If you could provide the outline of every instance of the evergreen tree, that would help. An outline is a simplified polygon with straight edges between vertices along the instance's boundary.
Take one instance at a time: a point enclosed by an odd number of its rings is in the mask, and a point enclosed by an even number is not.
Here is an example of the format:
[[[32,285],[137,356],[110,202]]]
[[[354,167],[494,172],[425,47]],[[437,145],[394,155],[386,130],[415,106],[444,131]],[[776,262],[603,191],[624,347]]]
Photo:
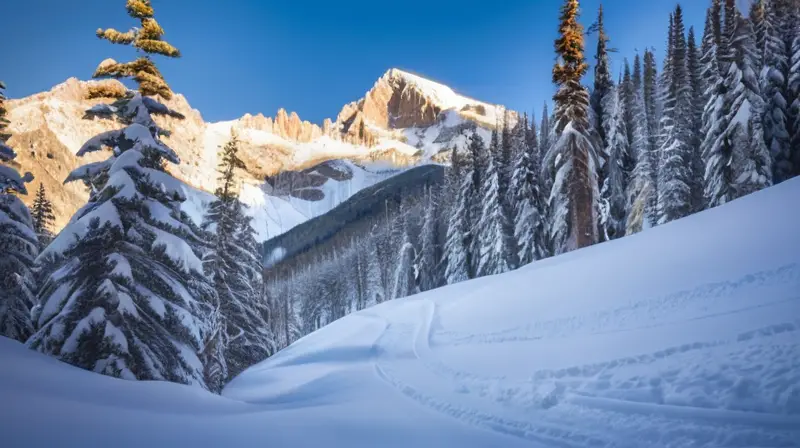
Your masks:
[[[659,128],[658,124],[660,120],[657,104],[658,88],[658,75],[657,66],[654,53],[647,49],[644,54],[643,85],[643,98],[647,127],[648,142],[650,158],[649,164],[652,168],[652,178],[650,184],[652,190],[647,204],[645,204],[645,215],[650,218],[650,226],[655,226],[657,222],[658,184],[658,179],[659,153],[658,142]]]
[[[219,303],[220,330],[216,343],[221,351],[221,359],[213,359],[213,363],[217,365],[224,381],[230,380],[246,368],[268,357],[275,351],[274,337],[269,330],[267,301],[263,294],[262,264],[250,218],[245,214],[245,206],[238,200],[236,169],[244,169],[245,165],[238,155],[238,136],[234,132],[224,147],[220,164],[220,184],[216,191],[216,200],[210,204],[202,226],[213,232],[211,247],[204,257],[203,266],[206,274],[213,280]]]
[[[44,186],[41,182],[31,211],[33,222],[33,228],[37,235],[39,243],[40,250],[47,246],[54,236],[51,230],[55,221],[55,217],[52,204],[46,195]]]
[[[16,195],[28,193],[25,184],[34,179],[28,172],[23,177],[13,168],[4,164],[13,161],[17,154],[5,143],[10,136],[3,130],[6,124],[2,102],[4,85],[0,84],[0,335],[23,342],[33,333],[34,327],[31,320],[30,313],[34,300],[33,268],[38,252],[38,242],[29,210]]]
[[[541,122],[539,128],[539,140],[540,154],[543,155],[547,154],[548,150],[550,149],[551,143],[551,128],[550,117],[547,104],[546,102],[543,107],[542,117]]]
[[[96,36],[115,44],[130,45],[146,54],[131,62],[125,63],[119,63],[109,59],[98,67],[93,77],[131,78],[137,83],[139,92],[144,97],[158,95],[168,100],[173,96],[171,90],[149,55],[156,54],[174,58],[180,57],[180,51],[162,39],[164,31],[154,18],[154,11],[149,0],[127,0],[126,8],[131,17],[140,21],[141,26],[124,33],[118,31],[114,29],[97,29]]]
[[[602,3],[598,10],[598,14],[596,22],[589,28],[588,33],[597,33],[598,37],[597,48],[595,58],[596,63],[594,73],[594,86],[591,94],[590,101],[594,127],[598,133],[603,151],[609,146],[607,131],[605,124],[609,120],[608,116],[611,112],[605,107],[609,101],[607,98],[612,92],[614,85],[611,75],[611,71],[608,44],[610,40],[606,32],[604,24],[604,13]],[[603,154],[605,159],[608,154]]]
[[[655,208],[649,206],[655,203],[655,180],[656,174],[650,142],[649,130],[644,102],[642,68],[638,54],[634,61],[634,67],[632,79],[633,89],[633,100],[630,113],[633,130],[633,137],[630,143],[630,152],[635,155],[636,162],[628,188],[628,218],[626,226],[626,234],[636,233],[654,224],[656,219]]]
[[[445,268],[444,276],[446,284],[452,284],[468,280],[470,276],[470,250],[469,193],[472,188],[472,176],[463,172],[461,159],[454,147],[452,153],[451,181],[450,186],[452,199],[447,227],[444,250]]]
[[[504,209],[502,193],[500,189],[500,169],[504,152],[498,140],[498,134],[496,130],[492,136],[492,141],[489,151],[488,162],[481,187],[482,208],[479,220],[476,227],[476,233],[479,251],[478,276],[485,276],[499,274],[515,269],[517,265],[513,231]]]
[[[580,81],[588,68],[583,56],[584,39],[582,26],[578,23],[579,9],[578,0],[565,0],[561,13],[559,30],[560,36],[554,44],[558,58],[553,71],[553,79],[558,88],[553,98],[556,105],[555,118],[555,131],[559,138],[550,148],[544,160],[545,166],[555,166],[556,174],[550,197],[549,214],[550,235],[554,253],[558,254],[588,246],[598,242],[597,212],[599,196],[597,175],[598,165],[598,156],[589,120],[589,94]]]
[[[414,288],[415,268],[414,261],[416,258],[416,251],[410,237],[407,211],[401,210],[402,217],[400,221],[399,238],[396,263],[393,278],[392,299],[399,299],[415,293]]]
[[[701,143],[703,138],[702,129],[702,117],[706,102],[704,78],[700,51],[697,47],[694,28],[690,26],[687,41],[687,68],[691,92],[691,101],[693,113],[690,123],[690,130],[689,157],[691,164],[690,184],[691,198],[691,209],[693,213],[701,211],[705,207],[703,177],[705,169],[701,149]]]
[[[159,139],[166,133],[155,122],[150,114],[184,117],[146,94],[170,95],[165,84],[152,79],[153,61],[141,58],[136,63],[118,65],[122,77],[125,68],[140,68],[133,78],[140,83],[140,92],[130,93],[112,105],[98,105],[87,111],[87,117],[114,118],[126,127],[100,134],[86,142],[76,155],[80,156],[106,148],[114,150],[107,160],[86,165],[73,171],[65,181],[82,180],[92,187],[89,202],[77,212],[70,223],[48,247],[44,254],[57,255],[62,262],[48,277],[37,296],[41,306],[35,324],[39,329],[28,341],[29,347],[77,366],[103,374],[130,379],[164,380],[206,386],[204,359],[215,324],[215,291],[205,275],[198,254],[193,248],[199,245],[199,230],[179,207],[185,199],[181,183],[164,171],[164,161],[179,163],[177,155]],[[120,36],[108,29],[102,35],[116,42],[137,42],[137,48],[149,53],[171,53],[167,44],[153,38],[164,33],[153,21],[149,2],[130,0],[127,5],[130,15],[142,20],[143,27]]]
[[[538,174],[541,170],[537,140],[526,137],[525,119],[522,124],[515,128],[513,140],[517,155],[511,182],[512,205],[514,203],[514,214],[513,218],[514,234],[518,249],[517,253],[520,266],[546,257],[546,247],[545,219],[543,203],[545,199]],[[535,126],[526,133],[535,135]]]
[[[377,254],[376,243],[370,235],[367,242],[366,259],[366,282],[365,286],[366,294],[366,299],[365,308],[368,308],[384,301],[386,296],[386,292],[383,285],[381,269]]]
[[[418,265],[417,281],[420,291],[428,291],[439,287],[443,285],[440,270],[442,255],[439,232],[439,207],[437,195],[432,191],[428,190],[426,197],[422,229],[420,233],[420,248],[418,254],[417,267]]]
[[[626,194],[628,179],[625,164],[630,152],[625,126],[625,114],[622,90],[623,85],[612,90],[605,100],[604,109],[607,113],[604,125],[608,143],[606,151],[608,158],[605,180],[601,192],[601,224],[605,234],[603,239],[610,240],[625,236],[627,208],[627,198]]]
[[[469,147],[471,158],[471,166],[465,175],[471,178],[470,182],[466,185],[467,189],[464,194],[466,195],[467,213],[468,232],[466,236],[468,265],[470,279],[477,277],[480,258],[479,224],[483,210],[482,199],[482,187],[484,183],[487,163],[486,148],[483,140],[476,131],[472,136]],[[493,135],[493,147],[498,144],[496,131]]]
[[[732,147],[727,139],[717,140],[723,129],[724,124],[721,119],[725,113],[722,109],[725,90],[724,79],[719,54],[727,52],[727,40],[723,40],[721,33],[716,33],[721,21],[721,4],[716,0],[707,12],[703,44],[703,75],[708,86],[705,93],[706,101],[702,119],[702,133],[704,137],[701,146],[702,157],[706,167],[704,171],[704,194],[707,207],[728,202],[733,198],[733,185],[734,177],[733,172]]]
[[[626,57],[624,61],[623,77],[620,86],[620,97],[622,108],[625,136],[628,142],[633,142],[635,125],[634,120],[634,104],[636,97],[637,86],[635,85],[632,74],[630,65]],[[637,155],[630,150],[628,156],[624,163],[625,171],[629,179],[635,167]],[[639,74],[640,76],[638,88],[641,88],[641,67],[639,67]],[[641,63],[637,56],[634,63],[640,65]]]
[[[671,20],[669,43],[673,46],[669,49],[664,73],[665,91],[664,111],[661,122],[662,142],[660,148],[658,190],[658,223],[663,224],[692,214],[691,190],[692,180],[692,131],[694,112],[692,101],[692,88],[687,66],[687,45],[684,31],[682,7],[677,6]]]
[[[795,31],[799,25],[793,22],[792,5],[789,0],[771,0],[764,7],[764,54],[760,80],[764,105],[763,123],[765,142],[773,160],[773,179],[777,184],[793,176],[794,172],[792,153],[791,131],[793,127],[790,117],[790,107],[795,94],[790,83],[793,57],[792,51]]]
[[[709,103],[713,101],[720,105],[713,110],[714,115],[705,121],[711,124],[704,143],[706,165],[705,176],[705,191],[709,206],[713,207],[762,188],[771,184],[772,172],[769,154],[764,141],[761,117],[762,105],[759,84],[753,67],[754,49],[753,34],[749,24],[738,11],[733,0],[725,0],[725,28],[719,50],[723,76],[719,85]]]

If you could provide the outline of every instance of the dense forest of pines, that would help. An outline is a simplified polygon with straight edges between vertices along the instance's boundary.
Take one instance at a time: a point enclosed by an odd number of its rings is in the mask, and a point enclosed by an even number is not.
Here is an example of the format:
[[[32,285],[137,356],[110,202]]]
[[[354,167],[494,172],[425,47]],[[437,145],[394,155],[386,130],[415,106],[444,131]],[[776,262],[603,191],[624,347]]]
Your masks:
[[[152,379],[199,385],[217,393],[230,378],[308,333],[347,314],[376,304],[470,279],[507,272],[536,261],[662,225],[800,175],[800,0],[754,0],[749,11],[740,11],[733,0],[711,0],[702,33],[686,25],[680,5],[665,19],[667,51],[660,67],[651,49],[622,60],[617,82],[611,68],[612,53],[602,8],[589,32],[597,35],[593,86],[582,84],[588,70],[578,0],[563,1],[552,77],[556,88],[553,114],[545,107],[539,119],[508,112],[487,141],[467,129],[468,151],[450,150],[451,164],[443,181],[427,186],[386,213],[363,224],[360,232],[340,235],[320,247],[265,268],[245,207],[238,199],[236,172],[244,168],[235,134],[222,150],[219,184],[202,226],[195,225],[178,207],[185,197],[165,166],[181,160],[160,138],[167,133],[154,122],[153,115],[182,116],[158,101],[173,94],[150,55],[180,57],[180,52],[164,40],[149,0],[127,0],[127,13],[141,24],[130,31],[97,30],[98,38],[134,47],[145,55],[129,63],[104,62],[93,77],[129,78],[139,87],[87,111],[86,119],[114,119],[125,127],[93,137],[78,151],[78,156],[108,148],[108,159],[75,169],[65,181],[83,181],[91,197],[59,235],[52,235],[53,209],[41,185],[31,212],[19,199],[33,176],[21,176],[13,164],[16,154],[9,145],[0,83],[0,269],[0,335],[23,341],[31,348],[94,372],[130,379]],[[98,98],[115,92],[95,91]]]

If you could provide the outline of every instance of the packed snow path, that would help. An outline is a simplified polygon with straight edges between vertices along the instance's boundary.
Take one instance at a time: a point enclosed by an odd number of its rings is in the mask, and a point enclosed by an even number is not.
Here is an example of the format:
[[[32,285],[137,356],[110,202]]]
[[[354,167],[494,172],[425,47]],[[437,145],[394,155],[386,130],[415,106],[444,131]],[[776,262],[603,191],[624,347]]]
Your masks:
[[[94,375],[46,358],[8,340],[0,340],[0,393],[7,405],[0,408],[0,431],[11,446],[96,445],[111,440],[118,446],[571,447],[800,447],[800,212],[795,205],[800,193],[800,180],[794,180],[708,212],[611,243],[540,262],[509,274],[463,283],[406,299],[385,303],[335,322],[237,377],[219,398],[196,388],[162,383],[134,383]]]

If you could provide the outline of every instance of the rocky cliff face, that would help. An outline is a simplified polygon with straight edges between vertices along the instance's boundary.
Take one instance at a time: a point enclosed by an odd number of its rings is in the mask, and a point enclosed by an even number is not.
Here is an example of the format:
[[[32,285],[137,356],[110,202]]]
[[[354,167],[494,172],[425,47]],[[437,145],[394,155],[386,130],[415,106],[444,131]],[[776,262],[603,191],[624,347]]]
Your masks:
[[[393,68],[380,78],[362,99],[344,106],[336,121],[326,120],[321,126],[302,120],[296,113],[279,110],[275,117],[248,114],[236,120],[218,123],[206,123],[199,112],[193,109],[182,95],[176,94],[167,104],[187,117],[183,120],[157,117],[158,124],[172,133],[163,140],[179,154],[183,163],[167,168],[177,177],[196,189],[209,192],[214,191],[219,149],[228,139],[232,130],[236,130],[241,139],[241,154],[249,169],[241,174],[245,183],[271,190],[263,181],[287,171],[304,172],[328,160],[344,158],[366,166],[373,165],[393,169],[411,166],[432,158],[451,145],[464,145],[468,132],[488,132],[504,109],[458,95],[448,87]],[[85,109],[104,100],[88,99],[90,90],[102,86],[114,89],[124,88],[118,81],[82,81],[72,78],[48,91],[8,102],[11,137],[9,143],[20,154],[14,163],[19,170],[30,171],[35,177],[33,190],[42,181],[54,203],[57,229],[61,229],[75,212],[88,198],[88,191],[80,183],[62,184],[68,173],[79,165],[106,158],[107,154],[93,154],[84,158],[75,157],[76,152],[92,136],[121,126],[111,121],[83,119]],[[331,175],[313,170],[313,182],[318,183],[331,179],[337,182],[349,182]],[[320,192],[294,191],[289,195],[311,201],[319,200]],[[23,199],[30,204],[33,199],[31,195]]]

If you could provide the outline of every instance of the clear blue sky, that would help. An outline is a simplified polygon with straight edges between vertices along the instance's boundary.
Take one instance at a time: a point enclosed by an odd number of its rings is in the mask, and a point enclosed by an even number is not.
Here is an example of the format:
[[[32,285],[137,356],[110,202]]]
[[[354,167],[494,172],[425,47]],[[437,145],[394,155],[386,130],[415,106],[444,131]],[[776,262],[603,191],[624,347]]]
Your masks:
[[[463,94],[520,110],[541,110],[541,104],[553,95],[550,72],[554,58],[553,47],[562,0],[407,0],[400,2],[367,1],[265,0],[153,0],[157,19],[167,32],[166,39],[183,51],[183,58],[174,61],[158,57],[159,65],[174,90],[184,94],[209,122],[236,118],[248,112],[272,115],[281,107],[297,112],[303,119],[319,123],[326,117],[334,118],[343,105],[361,97],[388,68],[399,67],[447,84]],[[109,56],[121,61],[132,59],[136,53],[128,47],[112,45],[93,36],[98,27],[126,30],[136,24],[124,11],[125,0],[16,0],[4,3],[1,78],[7,83],[10,97],[19,97],[45,90],[72,76],[87,80],[98,63]],[[606,19],[613,46],[621,51],[613,56],[617,74],[622,57],[632,58],[636,50],[652,45],[662,59],[669,13],[676,4],[675,0],[605,0]],[[705,10],[710,0],[685,0],[683,4],[687,21],[701,35]],[[600,0],[581,0],[583,24],[593,23]],[[586,56],[593,56],[595,42],[590,36]]]

